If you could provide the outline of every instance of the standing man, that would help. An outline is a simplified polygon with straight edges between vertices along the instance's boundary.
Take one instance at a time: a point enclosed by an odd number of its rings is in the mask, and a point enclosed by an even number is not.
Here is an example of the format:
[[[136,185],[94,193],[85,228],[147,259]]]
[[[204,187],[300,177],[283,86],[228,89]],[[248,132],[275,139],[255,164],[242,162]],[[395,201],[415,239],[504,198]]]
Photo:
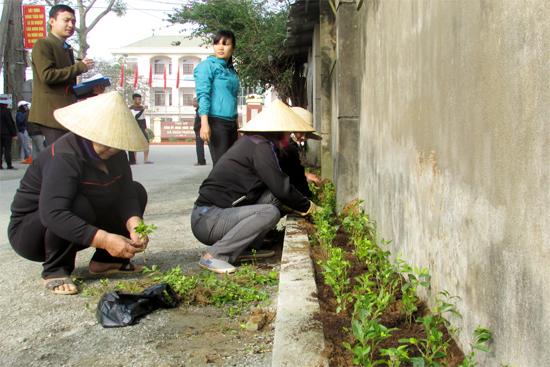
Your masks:
[[[47,37],[36,42],[32,50],[33,90],[32,102],[29,119],[39,125],[48,146],[68,131],[54,119],[53,113],[55,109],[62,108],[77,101],[71,87],[76,84],[76,77],[92,68],[94,64],[93,60],[86,58],[75,63],[73,48],[65,41],[75,33],[75,10],[66,5],[55,5],[50,10],[48,23],[50,27],[50,31]]]
[[[28,109],[29,102],[24,101],[19,101],[16,116],[16,122],[17,134],[19,139],[20,145],[20,156],[23,164],[28,164],[32,163],[32,147],[27,129]]]
[[[0,103],[0,169],[3,169],[2,164],[2,155],[5,160],[7,165],[7,169],[15,169],[12,165],[11,153],[12,147],[12,140],[16,135],[16,131],[13,119],[10,111],[5,103]]]
[[[142,96],[138,93],[132,94],[133,104],[129,107],[137,122],[148,143],[149,139],[146,130],[147,129],[145,115],[144,117],[145,108],[142,104]],[[128,151],[130,165],[136,164],[136,153]],[[148,160],[149,156],[149,149],[144,151],[144,164],[150,164],[155,163]]]
[[[195,96],[193,99],[193,107],[195,108],[194,131],[195,133],[196,145],[197,163],[195,163],[195,167],[196,166],[206,165],[206,162],[204,150],[204,142],[200,136],[201,122],[201,118],[198,112],[198,106],[197,99]]]
[[[38,155],[45,147],[44,142],[45,144],[45,138],[40,128],[40,125],[35,124],[31,121],[27,121],[27,130],[31,140],[32,146],[32,160],[36,159]]]

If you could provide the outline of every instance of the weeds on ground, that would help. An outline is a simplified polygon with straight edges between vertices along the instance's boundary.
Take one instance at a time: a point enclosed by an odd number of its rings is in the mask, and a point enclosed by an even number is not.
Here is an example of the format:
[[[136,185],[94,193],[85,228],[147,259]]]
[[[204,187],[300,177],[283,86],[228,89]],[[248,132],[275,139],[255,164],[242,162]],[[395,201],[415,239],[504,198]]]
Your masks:
[[[269,294],[266,288],[278,284],[278,271],[272,270],[266,273],[260,272],[252,265],[243,265],[238,268],[237,272],[231,275],[218,275],[205,270],[195,274],[185,274],[179,266],[175,267],[163,272],[154,264],[152,267],[145,267],[143,271],[146,277],[139,280],[128,280],[113,282],[102,278],[97,285],[85,287],[81,294],[86,297],[98,297],[107,292],[115,290],[131,293],[138,293],[150,285],[161,282],[168,283],[182,300],[184,304],[211,305],[218,307],[227,307],[227,314],[232,317],[239,314],[252,305],[261,303],[269,299]]]

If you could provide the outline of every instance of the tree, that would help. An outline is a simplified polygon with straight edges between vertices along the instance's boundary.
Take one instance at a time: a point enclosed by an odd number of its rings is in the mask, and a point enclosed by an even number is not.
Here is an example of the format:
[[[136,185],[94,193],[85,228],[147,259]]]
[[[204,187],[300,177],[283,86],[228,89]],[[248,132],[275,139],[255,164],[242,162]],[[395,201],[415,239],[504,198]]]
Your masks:
[[[46,3],[50,6],[62,3],[76,8],[77,12],[78,20],[76,29],[79,47],[78,52],[80,59],[85,57],[90,46],[87,42],[87,37],[89,33],[98,23],[102,18],[110,12],[114,12],[118,16],[124,15],[126,11],[126,3],[122,0],[104,0],[101,6],[102,10],[88,25],[87,18],[90,10],[93,9],[96,4],[97,0],[77,0],[73,1],[53,0],[46,0]]]
[[[2,60],[2,66],[4,77],[4,92],[12,94],[12,99],[15,106],[17,102],[23,99],[23,84],[25,80],[25,52],[23,46],[23,39],[21,6],[22,0],[13,0],[4,3],[1,32],[0,60]]]
[[[300,105],[303,101],[299,92],[294,88],[296,76],[301,70],[294,65],[294,60],[285,54],[284,41],[286,37],[286,25],[290,3],[284,0],[202,0],[200,1],[189,1],[173,13],[168,15],[168,20],[173,23],[193,24],[192,36],[201,38],[206,43],[210,44],[213,36],[218,30],[223,29],[231,30],[235,33],[237,44],[234,54],[235,63],[241,83],[247,87],[262,87],[268,83],[275,87],[282,98],[290,97],[295,105]]]

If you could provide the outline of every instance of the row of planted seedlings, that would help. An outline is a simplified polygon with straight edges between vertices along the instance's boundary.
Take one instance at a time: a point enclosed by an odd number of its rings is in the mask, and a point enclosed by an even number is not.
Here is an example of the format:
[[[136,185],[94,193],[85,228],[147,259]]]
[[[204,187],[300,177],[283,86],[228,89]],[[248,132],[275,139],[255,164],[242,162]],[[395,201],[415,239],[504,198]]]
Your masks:
[[[401,259],[392,260],[390,252],[386,250],[388,242],[378,238],[375,225],[361,207],[361,202],[357,200],[345,206],[341,214],[335,216],[335,191],[332,183],[325,183],[316,194],[321,207],[314,217],[315,229],[312,233],[312,252],[318,277],[333,296],[333,300],[321,300],[323,312],[333,313],[333,317],[327,316],[320,318],[325,324],[324,329],[333,335],[344,335],[340,338],[334,338],[330,357],[331,365],[390,366],[436,367],[441,366],[477,366],[476,351],[487,351],[491,335],[489,330],[477,327],[471,346],[471,352],[465,357],[452,338],[457,332],[446,319],[450,316],[461,317],[453,303],[457,300],[446,292],[439,293],[431,310],[418,298],[417,291],[421,288],[430,289],[430,275],[426,269],[413,267]],[[335,333],[334,328],[342,328]]]

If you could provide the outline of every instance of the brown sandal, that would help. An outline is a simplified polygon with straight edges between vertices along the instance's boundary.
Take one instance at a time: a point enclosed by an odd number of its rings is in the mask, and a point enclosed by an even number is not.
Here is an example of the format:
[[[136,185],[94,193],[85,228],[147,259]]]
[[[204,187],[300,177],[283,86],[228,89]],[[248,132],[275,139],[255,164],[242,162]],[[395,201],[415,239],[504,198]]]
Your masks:
[[[108,269],[104,271],[93,271],[89,268],[90,274],[97,275],[104,275],[121,274],[138,273],[142,271],[143,267],[142,265],[136,265],[131,262],[126,262],[128,263],[118,264],[117,263],[109,264],[114,266],[116,265],[119,267]],[[107,264],[105,263],[99,263],[102,264]],[[100,262],[95,262],[98,263]]]
[[[78,293],[78,289],[71,279],[72,278],[66,277],[61,278],[57,278],[43,279],[44,283],[44,287],[49,290],[53,293],[59,295],[73,295]],[[73,290],[56,290],[56,288],[66,284],[75,286]]]

